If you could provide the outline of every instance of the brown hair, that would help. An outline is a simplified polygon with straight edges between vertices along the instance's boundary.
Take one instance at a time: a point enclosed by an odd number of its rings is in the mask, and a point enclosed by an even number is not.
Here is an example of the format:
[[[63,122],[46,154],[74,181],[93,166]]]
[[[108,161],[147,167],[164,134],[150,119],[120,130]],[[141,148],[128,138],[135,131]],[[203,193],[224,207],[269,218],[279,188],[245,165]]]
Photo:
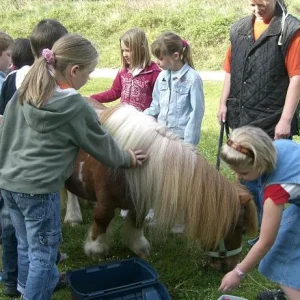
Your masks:
[[[147,38],[145,33],[141,28],[135,27],[125,32],[120,38],[120,43],[122,41],[131,53],[130,62],[130,68],[133,69],[140,68],[144,69],[146,66],[150,65],[151,61],[149,47]],[[129,67],[125,60],[123,56],[122,49],[121,52],[121,63],[123,68]]]
[[[153,43],[151,46],[151,50],[153,55],[157,58],[159,59],[164,56],[168,56],[172,55],[176,52],[178,52],[183,62],[188,64],[190,67],[194,68],[194,66],[192,58],[192,53],[190,45],[178,35],[174,33],[170,32],[165,32],[157,38]]]
[[[12,47],[11,57],[13,65],[18,69],[26,65],[32,66],[30,65],[32,65],[34,61],[34,57],[31,48],[29,39],[23,38],[19,38],[15,39],[13,44]]]
[[[97,60],[98,54],[91,42],[79,35],[65,35],[55,43],[52,49],[54,57],[54,61],[51,65],[54,71],[57,71],[64,76],[66,70],[69,65],[73,66],[76,65],[83,69],[89,66]],[[34,63],[18,91],[19,95],[19,100],[21,104],[27,102],[36,107],[39,107],[48,101],[56,87],[56,83],[55,76],[49,67],[44,57],[39,57]]]
[[[7,33],[3,32],[0,31],[0,55],[1,55],[3,54],[1,53],[5,51],[12,46],[13,42],[13,40]]]
[[[43,49],[47,48],[51,49],[56,41],[62,37],[64,35],[68,33],[67,29],[58,21],[54,19],[42,19],[34,28],[30,36],[30,41],[32,49],[33,54],[36,58],[40,57]]]

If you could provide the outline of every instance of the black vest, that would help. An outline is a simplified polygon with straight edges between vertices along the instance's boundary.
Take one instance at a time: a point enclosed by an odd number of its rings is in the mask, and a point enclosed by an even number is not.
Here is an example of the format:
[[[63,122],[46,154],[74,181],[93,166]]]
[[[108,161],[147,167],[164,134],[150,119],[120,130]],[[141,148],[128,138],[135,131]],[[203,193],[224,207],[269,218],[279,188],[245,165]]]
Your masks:
[[[230,38],[232,47],[230,95],[228,99],[228,105],[227,119],[231,128],[236,128],[245,125],[250,125],[259,127],[267,132],[269,136],[273,138],[275,128],[281,116],[289,83],[289,78],[285,64],[285,58],[289,43],[292,37],[300,27],[300,23],[293,15],[286,18],[284,29],[282,36],[282,46],[278,46],[278,41],[281,34],[281,23],[282,15],[277,8],[276,13],[265,32],[261,35],[257,41],[254,41],[253,30],[254,17],[250,16],[243,18],[233,25],[230,32]],[[298,134],[297,121],[295,115],[292,124],[292,134]]]

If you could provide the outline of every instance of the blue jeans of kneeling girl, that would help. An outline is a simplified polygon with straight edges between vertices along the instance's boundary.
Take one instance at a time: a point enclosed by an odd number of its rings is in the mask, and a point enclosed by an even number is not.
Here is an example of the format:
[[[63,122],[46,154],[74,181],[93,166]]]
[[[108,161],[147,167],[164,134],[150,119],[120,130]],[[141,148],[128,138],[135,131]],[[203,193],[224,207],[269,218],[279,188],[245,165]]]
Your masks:
[[[60,211],[60,199],[59,192],[44,194],[25,194],[1,190],[1,193],[6,205],[8,206],[12,221],[15,228],[18,242],[18,289],[23,295],[23,299],[30,300],[50,300],[51,296],[59,278],[59,273],[55,263],[57,256],[58,249],[61,238]]]

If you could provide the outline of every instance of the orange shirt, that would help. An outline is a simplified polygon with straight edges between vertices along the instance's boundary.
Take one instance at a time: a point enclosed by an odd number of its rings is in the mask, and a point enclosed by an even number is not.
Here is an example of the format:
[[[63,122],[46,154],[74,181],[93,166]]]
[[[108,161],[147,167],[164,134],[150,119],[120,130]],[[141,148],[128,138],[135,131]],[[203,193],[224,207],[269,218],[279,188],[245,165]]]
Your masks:
[[[296,75],[300,75],[300,30],[297,30],[293,37],[292,38],[288,47],[287,52],[285,59],[285,63],[289,77],[295,76]],[[256,41],[267,28],[269,24],[269,23],[262,22],[258,21],[255,21],[254,26],[254,38]],[[225,59],[223,63],[223,69],[228,73],[230,73],[231,53],[231,45],[230,45],[227,51]]]
[[[59,83],[58,81],[57,85],[61,88],[60,89],[64,90],[65,89],[71,88],[71,86],[69,84],[65,83]]]

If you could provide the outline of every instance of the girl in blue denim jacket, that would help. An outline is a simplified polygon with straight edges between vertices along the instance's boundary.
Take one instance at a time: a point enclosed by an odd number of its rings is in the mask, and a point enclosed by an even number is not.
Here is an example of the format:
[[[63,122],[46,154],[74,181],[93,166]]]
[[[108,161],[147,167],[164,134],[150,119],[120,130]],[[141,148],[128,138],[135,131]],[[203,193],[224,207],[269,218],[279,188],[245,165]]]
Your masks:
[[[204,113],[204,98],[202,81],[197,71],[194,70],[191,52],[191,48],[187,41],[183,40],[177,35],[171,32],[165,32],[154,41],[151,47],[152,53],[157,59],[157,64],[164,70],[159,75],[156,81],[153,92],[153,99],[150,107],[143,112],[156,118],[158,122],[165,125],[187,143],[198,145],[200,138],[200,134],[201,124]]]
[[[300,188],[300,145],[288,139],[281,139],[273,141],[261,128],[245,126],[233,130],[227,142],[222,148],[220,155],[221,159],[232,169],[240,180],[252,181],[261,176],[262,186],[260,190],[262,197],[263,213],[259,239],[246,256],[234,269],[223,277],[219,290],[223,292],[229,292],[240,284],[241,280],[259,263],[259,272],[273,282],[279,284],[282,291],[266,291],[259,294],[257,299],[279,299],[300,300]]]

